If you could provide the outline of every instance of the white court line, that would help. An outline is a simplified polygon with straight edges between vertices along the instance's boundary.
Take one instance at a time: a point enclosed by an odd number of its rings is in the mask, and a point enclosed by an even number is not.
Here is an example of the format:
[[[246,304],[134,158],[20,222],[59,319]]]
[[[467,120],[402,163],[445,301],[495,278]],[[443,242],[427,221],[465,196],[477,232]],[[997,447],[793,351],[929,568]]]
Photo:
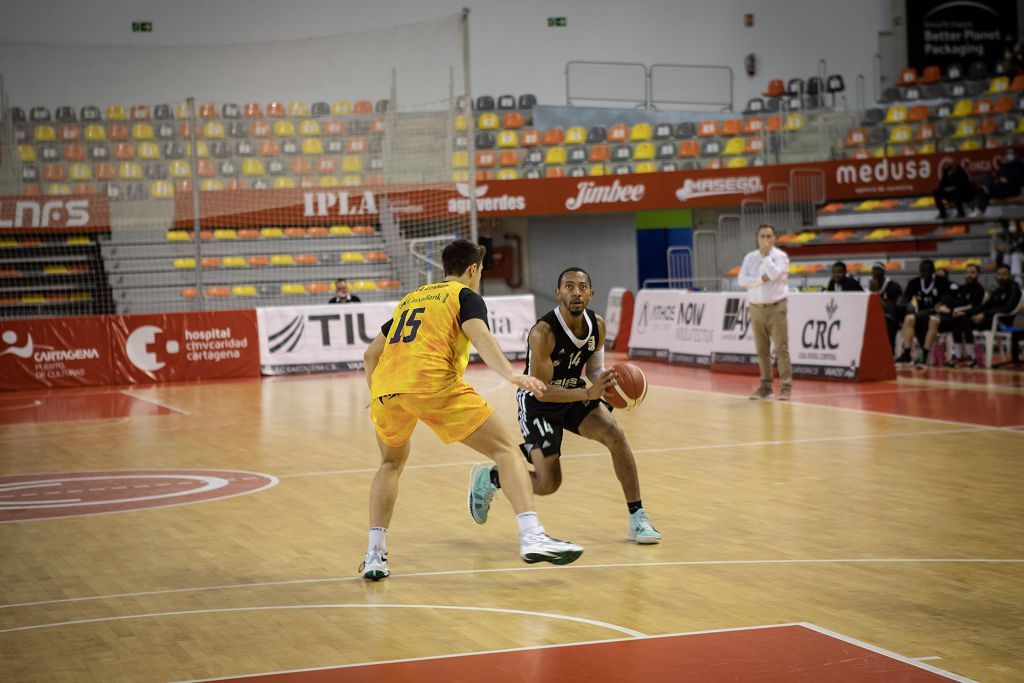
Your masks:
[[[250,678],[271,675],[363,667],[412,662],[460,658],[472,656],[555,649],[641,640],[653,640],[667,638],[781,628],[802,627],[842,641],[850,643],[884,656],[953,680],[975,683],[970,679],[962,678],[943,670],[919,663],[882,648],[867,644],[817,626],[808,622],[796,622],[756,626],[727,628],[642,636],[638,638],[619,638],[503,649],[387,660],[265,672],[204,679],[192,679],[175,683],[208,683],[226,678]]]
[[[678,561],[645,563],[577,564],[562,566],[523,566],[483,569],[403,573],[392,573],[388,579],[462,575],[495,574],[534,571],[567,571],[571,570],[699,566],[770,565],[866,564],[1024,564],[1024,559],[1004,558],[838,558],[832,559],[731,560]],[[124,598],[129,598],[180,593],[308,584],[364,581],[359,575],[338,577],[303,579],[294,579],[148,591],[46,600],[0,605],[0,609]]]
[[[190,412],[172,405],[153,398],[142,396],[127,390],[118,392],[126,396],[145,402],[185,415],[191,415]]]
[[[961,683],[975,683],[975,681],[909,658],[859,640],[804,621],[801,625],[807,628],[831,637],[900,661]]]
[[[85,624],[138,619],[203,614],[284,610],[376,608],[473,611],[532,616],[569,621],[605,628],[634,637],[644,637],[643,633],[632,629],[596,620],[552,613],[499,608],[445,605],[403,604],[362,604],[277,605],[253,607],[221,608],[124,615],[41,624],[4,629],[0,629],[0,634],[7,633]]]
[[[911,658],[918,662],[925,661],[939,660],[942,658],[938,656],[927,656],[923,657]]]
[[[889,433],[876,433],[856,435],[824,437],[813,437],[801,439],[741,442],[721,444],[709,444],[673,447],[638,449],[632,450],[634,454],[647,454],[687,451],[728,449],[762,446],[771,446],[840,441],[869,440],[879,438],[894,438],[972,433],[988,431],[1002,431],[1006,428],[978,425],[971,428]],[[301,477],[367,473],[377,472],[377,467],[285,474],[277,475],[280,479]],[[480,460],[417,465],[406,465],[405,470],[464,466],[478,464]],[[609,455],[607,451],[582,453],[564,454],[559,457],[565,459],[604,457]]]

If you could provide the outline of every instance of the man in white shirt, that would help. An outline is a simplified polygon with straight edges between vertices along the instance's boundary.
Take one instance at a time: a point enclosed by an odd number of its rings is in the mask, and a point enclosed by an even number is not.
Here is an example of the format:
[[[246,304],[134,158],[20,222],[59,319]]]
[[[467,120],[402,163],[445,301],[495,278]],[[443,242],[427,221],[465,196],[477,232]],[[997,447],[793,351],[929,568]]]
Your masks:
[[[743,261],[737,283],[748,290],[750,321],[758,357],[760,373],[760,386],[749,398],[754,399],[767,399],[771,397],[773,390],[770,348],[774,344],[781,385],[779,400],[789,400],[791,396],[792,371],[788,349],[787,307],[789,258],[785,252],[775,247],[776,235],[774,227],[763,223],[757,230],[758,249],[747,254]]]

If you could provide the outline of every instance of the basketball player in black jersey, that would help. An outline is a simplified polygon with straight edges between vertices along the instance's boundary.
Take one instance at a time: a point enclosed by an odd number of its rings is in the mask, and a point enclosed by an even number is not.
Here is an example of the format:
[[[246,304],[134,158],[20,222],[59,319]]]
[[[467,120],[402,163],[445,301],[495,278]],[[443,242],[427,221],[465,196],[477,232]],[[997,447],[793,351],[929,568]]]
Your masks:
[[[935,313],[936,307],[949,291],[949,282],[946,278],[937,276],[934,261],[925,258],[919,265],[919,277],[912,279],[904,292],[904,302],[908,306],[902,330],[903,348],[901,355],[896,359],[896,363],[910,363],[912,341],[916,337],[922,349],[914,361],[918,367],[926,366],[931,349],[926,338],[930,320]]]
[[[560,453],[564,429],[607,446],[611,454],[616,475],[624,492],[629,512],[629,539],[642,544],[660,543],[661,535],[652,525],[642,505],[636,463],[624,434],[601,397],[615,381],[614,372],[603,368],[605,324],[602,318],[586,307],[593,295],[590,276],[583,268],[571,267],[560,273],[556,294],[560,305],[539,319],[530,331],[526,373],[542,381],[548,386],[541,399],[526,391],[517,391],[518,417],[524,439],[523,452],[536,470],[531,474],[535,496],[553,494],[561,485]],[[477,523],[485,523],[492,498],[500,484],[496,468],[477,464],[470,477],[469,510]],[[581,377],[584,369],[591,386]]]

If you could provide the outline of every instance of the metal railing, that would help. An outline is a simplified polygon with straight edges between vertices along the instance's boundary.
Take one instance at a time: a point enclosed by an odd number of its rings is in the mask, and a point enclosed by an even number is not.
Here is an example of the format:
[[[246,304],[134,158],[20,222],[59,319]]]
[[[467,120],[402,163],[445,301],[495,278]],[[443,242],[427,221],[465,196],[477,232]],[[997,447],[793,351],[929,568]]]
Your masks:
[[[638,109],[655,110],[660,105],[683,105],[691,107],[705,107],[715,111],[733,111],[733,73],[730,67],[718,65],[655,64],[648,66],[641,63],[572,60],[567,62],[565,70],[566,86],[566,101],[569,106],[577,106],[583,102],[621,103]]]

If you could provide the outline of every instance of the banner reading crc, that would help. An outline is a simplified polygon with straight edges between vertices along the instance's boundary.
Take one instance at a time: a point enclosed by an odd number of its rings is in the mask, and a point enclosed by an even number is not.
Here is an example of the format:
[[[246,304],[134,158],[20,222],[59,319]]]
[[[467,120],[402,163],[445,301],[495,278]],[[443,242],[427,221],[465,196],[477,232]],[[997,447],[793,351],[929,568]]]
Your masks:
[[[0,390],[25,390],[45,388],[60,388],[107,385],[112,383],[112,371],[108,319],[101,317],[58,318],[0,321]]]
[[[127,384],[250,377],[259,377],[259,344],[255,310],[225,311],[115,316],[110,317],[113,371],[115,383]]]
[[[974,177],[994,171],[1006,150],[998,149],[969,152],[818,162],[733,169],[716,169],[576,178],[482,181],[473,188],[464,183],[412,186],[219,191],[200,193],[200,214],[204,227],[233,227],[277,225],[377,224],[387,212],[400,219],[426,219],[468,215],[474,200],[480,216],[551,215],[622,212],[739,205],[743,199],[765,199],[768,186],[776,184],[818,188],[828,200],[847,200],[931,194],[938,182],[940,165],[946,158],[959,161]],[[180,192],[176,199],[176,224],[187,228],[193,224],[191,196]]]

